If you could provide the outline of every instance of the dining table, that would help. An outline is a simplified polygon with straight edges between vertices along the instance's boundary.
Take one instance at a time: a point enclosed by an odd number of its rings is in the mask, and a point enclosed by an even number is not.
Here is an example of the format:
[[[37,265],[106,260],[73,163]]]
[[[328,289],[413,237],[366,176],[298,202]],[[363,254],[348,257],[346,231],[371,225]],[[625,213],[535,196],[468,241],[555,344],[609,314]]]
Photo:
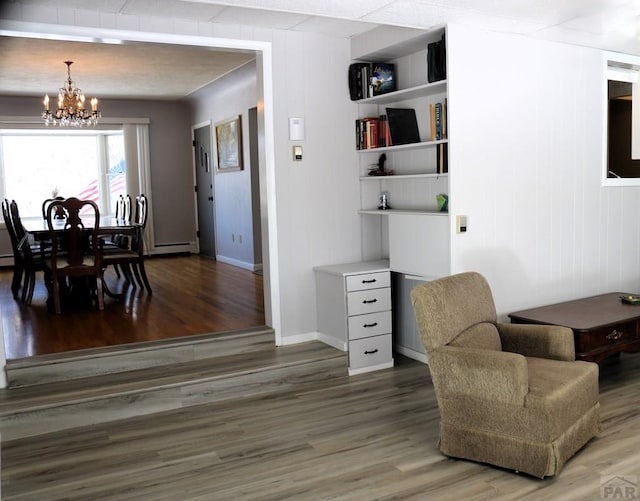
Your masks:
[[[117,233],[120,231],[131,231],[141,227],[141,225],[133,221],[119,219],[112,216],[100,216],[99,230],[101,234]],[[22,218],[23,225],[27,233],[33,236],[34,240],[39,241],[45,240],[49,238],[49,227],[46,219],[33,217],[35,218]],[[53,219],[54,232],[61,233],[64,231],[65,221],[62,219]],[[94,224],[94,216],[81,215],[81,219],[87,228],[93,228]]]
[[[123,233],[130,234],[133,232],[142,230],[142,225],[133,221],[120,219],[110,215],[100,216],[99,234],[108,237],[108,235],[117,235]],[[26,232],[25,238],[33,237],[34,242],[40,242],[41,245],[45,245],[50,238],[50,232],[47,220],[43,218],[35,218],[22,218],[22,224]],[[62,235],[65,230],[65,219],[53,219],[53,230],[56,235]],[[93,228],[95,217],[92,215],[81,215],[80,216],[89,233]],[[103,281],[103,289],[106,294],[112,297],[117,298],[123,296],[123,293],[117,293],[110,290]]]

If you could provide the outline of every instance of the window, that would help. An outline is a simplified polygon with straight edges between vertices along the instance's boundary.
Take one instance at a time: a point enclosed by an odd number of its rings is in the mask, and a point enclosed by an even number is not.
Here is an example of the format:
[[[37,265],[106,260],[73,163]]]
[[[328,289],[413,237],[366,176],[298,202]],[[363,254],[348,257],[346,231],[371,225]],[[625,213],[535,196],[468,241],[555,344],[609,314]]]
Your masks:
[[[126,164],[122,130],[93,130],[89,131],[77,130],[5,129],[0,132],[0,160],[3,198],[14,199],[18,202],[22,217],[41,217],[41,205],[43,200],[56,196],[75,197],[96,201],[102,214],[112,213],[115,208],[115,201],[119,195],[125,193]]]
[[[640,185],[640,58],[620,55],[610,55],[607,60],[606,77],[606,117],[604,186],[627,186]]]

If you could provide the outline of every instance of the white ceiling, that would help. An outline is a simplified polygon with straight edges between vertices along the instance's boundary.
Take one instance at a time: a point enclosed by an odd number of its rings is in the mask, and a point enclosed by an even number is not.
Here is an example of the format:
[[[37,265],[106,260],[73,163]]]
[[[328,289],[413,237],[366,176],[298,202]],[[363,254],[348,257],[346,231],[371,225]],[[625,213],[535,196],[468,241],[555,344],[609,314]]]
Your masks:
[[[383,24],[426,29],[449,23],[476,25],[488,29],[632,54],[640,55],[640,0],[235,0],[231,1],[209,0],[4,0],[0,7],[0,19],[23,20],[48,14],[60,20],[78,10],[89,16],[138,16],[157,19],[158,28],[169,32],[180,23],[205,23],[246,25],[289,30],[316,32],[338,37],[349,38]],[[0,37],[0,94],[28,95],[55,94],[66,77],[65,59],[74,61],[72,76],[88,96],[111,97],[141,97],[173,99],[190,93],[251,59],[254,55],[148,44],[108,45]]]

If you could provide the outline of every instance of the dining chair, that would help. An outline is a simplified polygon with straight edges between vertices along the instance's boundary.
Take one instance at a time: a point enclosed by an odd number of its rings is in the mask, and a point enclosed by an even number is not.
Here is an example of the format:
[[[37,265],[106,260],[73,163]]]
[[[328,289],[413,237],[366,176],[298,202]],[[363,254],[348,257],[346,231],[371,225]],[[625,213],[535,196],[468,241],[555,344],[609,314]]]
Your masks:
[[[62,200],[64,200],[64,197],[60,196],[55,196],[57,197],[49,198],[45,199],[42,204],[42,215],[43,219],[46,219],[46,215],[48,207],[53,201]],[[65,215],[61,212],[56,212],[55,217],[57,219],[63,219]]]
[[[5,206],[8,211],[9,221],[7,228],[10,233],[13,245],[14,238],[16,243],[16,247],[15,252],[17,256],[15,260],[17,267],[14,271],[14,277],[12,283],[12,291],[16,298],[21,285],[22,289],[21,300],[29,305],[31,304],[36,280],[36,272],[45,270],[39,244],[32,242],[22,223],[17,203],[13,200],[9,203],[6,199],[3,203],[3,217],[5,217]],[[24,275],[24,279],[22,282],[22,275]]]
[[[140,287],[145,287],[148,293],[153,293],[146,272],[144,264],[144,239],[143,237],[147,219],[148,201],[147,197],[143,194],[136,197],[135,226],[120,229],[120,235],[124,237],[120,241],[120,248],[116,250],[110,247],[106,251],[103,243],[102,246],[102,257],[103,273],[109,266],[113,266],[116,270],[120,269],[125,277],[127,284],[135,288],[137,283]],[[103,234],[108,234],[107,230],[103,230]],[[105,238],[99,241],[104,242]]]
[[[81,200],[75,197],[71,197],[64,200],[56,200],[49,205],[46,215],[47,223],[52,244],[50,257],[45,260],[45,279],[52,296],[56,314],[61,314],[61,285],[70,297],[76,293],[93,295],[94,290],[99,309],[104,310],[101,254],[98,242],[99,236],[100,214],[98,206],[92,200]],[[55,215],[58,208],[62,208],[64,215],[62,238],[57,239],[55,234],[59,233],[60,223],[55,221]],[[83,220],[88,220],[93,215],[93,226],[85,226]],[[79,217],[82,210],[83,218]],[[81,278],[85,278],[84,284]]]
[[[11,286],[11,290],[14,298],[17,298],[21,285],[24,272],[24,264],[19,249],[19,241],[14,227],[10,210],[10,203],[8,199],[4,199],[2,202],[2,208],[3,218],[10,238],[14,260],[13,275]]]

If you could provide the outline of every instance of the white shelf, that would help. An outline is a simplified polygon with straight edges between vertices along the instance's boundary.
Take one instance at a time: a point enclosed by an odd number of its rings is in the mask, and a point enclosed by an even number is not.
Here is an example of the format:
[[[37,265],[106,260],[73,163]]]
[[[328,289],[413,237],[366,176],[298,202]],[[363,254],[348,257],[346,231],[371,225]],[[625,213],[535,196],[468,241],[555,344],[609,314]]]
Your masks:
[[[435,216],[446,217],[450,214],[447,212],[432,210],[406,209],[393,209],[383,210],[373,209],[371,210],[359,210],[359,214],[372,215],[382,216],[397,215],[420,215]]]
[[[447,88],[447,80],[440,80],[442,81],[433,82],[420,85],[413,87],[371,97],[356,101],[359,104],[387,104],[410,99],[432,95],[446,92]]]
[[[447,177],[449,173],[422,173],[420,174],[398,174],[383,176],[361,176],[360,179],[362,181],[376,181],[391,180],[398,179],[396,180],[407,179],[436,178],[443,177]]]
[[[445,139],[441,140],[431,141],[426,141],[385,147],[371,148],[356,150],[359,154],[369,153],[384,152],[389,152],[407,150],[425,148],[433,147],[439,144],[447,143],[449,139]]]

